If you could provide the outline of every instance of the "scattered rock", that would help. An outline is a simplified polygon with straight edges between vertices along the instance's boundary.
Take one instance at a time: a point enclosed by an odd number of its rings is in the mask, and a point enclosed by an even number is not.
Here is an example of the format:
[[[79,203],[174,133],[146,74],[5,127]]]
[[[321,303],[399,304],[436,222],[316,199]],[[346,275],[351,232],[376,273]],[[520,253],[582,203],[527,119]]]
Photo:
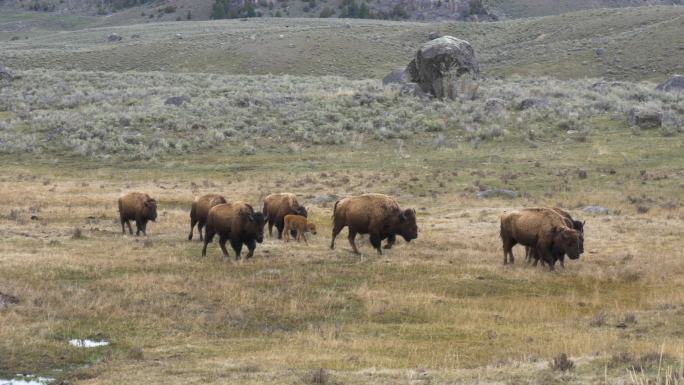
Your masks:
[[[326,195],[321,195],[316,197],[311,200],[312,203],[316,205],[322,205],[328,203],[334,202],[340,199],[339,196],[332,194],[324,194]]]
[[[595,51],[596,56],[601,57],[603,57],[606,53],[606,49],[604,48],[597,48]]]
[[[439,38],[443,36],[440,33],[436,32],[430,32],[428,35],[428,40],[434,40]]]
[[[491,198],[495,197],[512,198],[517,198],[519,194],[515,191],[506,189],[489,189],[476,193],[476,198]]]
[[[15,305],[19,303],[19,299],[17,297],[0,292],[0,310],[4,308],[8,307],[11,305]]]
[[[505,102],[503,99],[495,98],[490,98],[485,101],[484,107],[484,111],[489,115],[494,115],[498,114],[506,110]]]
[[[132,36],[131,34],[131,39],[137,39],[141,38],[141,35],[139,34],[133,34]]]
[[[662,83],[659,84],[655,89],[659,91],[674,92],[684,93],[684,76],[678,75],[674,75]]]
[[[176,33],[175,36],[176,39],[181,40],[184,38],[182,34],[180,33]]]
[[[351,29],[351,27],[352,27],[350,23],[345,23],[345,28],[347,29]]]
[[[601,206],[591,205],[593,206],[587,206],[582,209],[584,212],[594,214],[608,214],[610,210],[606,208]]]
[[[183,95],[184,96],[175,96],[167,98],[165,102],[165,105],[173,105],[178,107],[184,104],[184,103],[188,103],[192,100],[188,97]]]
[[[257,277],[258,276],[265,276],[269,278],[276,278],[280,277],[281,273],[281,269],[263,269],[256,272]]]
[[[10,81],[14,79],[14,76],[11,70],[3,65],[4,64],[0,64],[0,80],[6,80]]]
[[[382,81],[383,85],[394,84],[399,84],[406,83],[408,80],[407,74],[404,68],[394,70],[384,77]]]
[[[663,115],[661,111],[653,109],[645,108],[640,109],[634,108],[628,112],[627,121],[630,126],[637,126],[643,129],[653,129],[658,128],[662,126]]]
[[[410,82],[402,85],[400,90],[400,94],[404,96],[411,96],[425,98],[429,98],[432,96],[424,91],[417,83]]]
[[[523,100],[519,103],[518,108],[520,110],[526,110],[532,108],[548,108],[549,106],[549,101],[546,99],[542,98],[538,98],[532,97],[534,98],[528,98]]]
[[[586,179],[587,177],[587,171],[583,169],[579,169],[578,172],[578,178],[581,179]]]
[[[566,354],[563,353],[553,359],[549,364],[550,368],[554,370],[563,372],[571,370],[574,368],[574,362],[568,358]]]
[[[469,42],[450,36],[444,36],[427,42],[419,49],[414,58],[407,67],[406,71],[409,75],[411,82],[417,83],[424,92],[439,98],[450,97],[455,97],[453,88],[457,80],[477,77],[480,73],[479,66],[475,58],[474,50]]]
[[[117,33],[111,33],[108,37],[108,41],[111,42],[117,42],[122,40],[122,37]]]

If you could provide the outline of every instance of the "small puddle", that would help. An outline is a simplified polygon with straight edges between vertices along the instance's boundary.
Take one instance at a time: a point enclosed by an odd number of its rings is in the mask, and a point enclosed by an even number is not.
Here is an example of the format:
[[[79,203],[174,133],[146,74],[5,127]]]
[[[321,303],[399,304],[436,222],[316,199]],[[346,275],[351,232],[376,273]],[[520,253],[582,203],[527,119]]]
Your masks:
[[[54,379],[48,378],[29,375],[23,375],[19,374],[12,379],[0,379],[0,385],[46,385],[54,381]]]
[[[69,344],[76,347],[87,348],[106,346],[110,344],[110,342],[105,340],[98,341],[87,339],[73,339],[69,341]],[[5,385],[1,383],[0,383],[0,385]]]

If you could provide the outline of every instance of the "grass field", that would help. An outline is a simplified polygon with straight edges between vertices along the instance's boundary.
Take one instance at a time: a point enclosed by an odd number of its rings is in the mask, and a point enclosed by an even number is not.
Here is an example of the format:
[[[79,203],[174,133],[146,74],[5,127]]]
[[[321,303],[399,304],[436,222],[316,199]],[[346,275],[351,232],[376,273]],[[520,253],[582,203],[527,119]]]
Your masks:
[[[13,32],[0,32],[0,61],[13,68],[18,79],[0,84],[0,382],[28,373],[58,384],[567,384],[682,384],[684,376],[684,156],[684,105],[681,94],[654,91],[654,80],[680,68],[683,50],[675,50],[683,15],[679,6],[647,8],[593,11],[491,24],[433,24],[357,21],[348,35],[342,20],[294,20],[195,22],[49,32],[41,27],[30,31],[28,39],[10,41]],[[203,259],[199,241],[188,242],[190,204],[195,196],[212,192],[260,206],[264,196],[278,190],[297,193],[319,230],[308,246],[267,237],[249,261],[223,260],[215,242]],[[422,101],[382,87],[378,77],[408,59],[428,32],[435,29],[473,39],[487,79],[467,87],[455,101]],[[504,210],[527,206],[561,206],[585,222],[585,255],[554,273],[524,264],[520,247],[515,265],[503,266],[498,217]],[[338,197],[367,192],[391,193],[402,206],[417,209],[419,237],[377,256],[366,239],[359,241],[362,256],[352,254],[343,230],[334,251],[329,249],[332,202],[315,203],[328,193]],[[116,198],[128,191],[146,191],[159,202],[159,219],[148,225],[148,237],[123,236],[117,218]],[[664,127],[649,130],[629,126],[626,117],[632,108],[661,111]],[[622,45],[623,69],[591,56],[598,41]],[[494,187],[515,190],[519,197],[479,199],[475,193]],[[73,347],[70,339],[108,340],[111,345],[94,348]],[[522,110],[519,103],[530,96],[547,100],[548,106]],[[120,44],[104,42],[112,30],[126,37]],[[164,103],[171,96],[189,97],[180,107]],[[17,15],[0,15],[0,26],[16,22]],[[591,214],[584,207],[602,205],[608,213]],[[604,82],[591,76],[629,79]],[[294,55],[307,47],[317,54]],[[576,55],[558,56],[574,46]]]
[[[524,141],[482,144],[477,150],[468,145],[436,151],[409,147],[410,159],[397,156],[392,145],[351,152],[321,148],[295,155],[269,154],[241,157],[212,154],[160,164],[114,164],[76,161],[16,162],[6,155],[0,178],[2,225],[0,291],[20,298],[20,303],[0,311],[0,358],[0,373],[29,372],[91,383],[264,383],[304,382],[309,369],[321,367],[341,383],[447,383],[455,381],[585,382],[605,376],[627,378],[629,366],[641,364],[652,377],[662,349],[666,365],[679,368],[684,338],[679,327],[684,318],[682,250],[682,138],[641,137],[610,130],[586,143],[572,143],[529,149]],[[215,243],[201,259],[199,242],[187,242],[189,205],[194,195],[213,191],[257,204],[270,191],[295,191],[306,201],[320,230],[309,246],[283,243],[267,237],[250,262],[223,261]],[[502,267],[497,215],[507,207],[561,204],[586,221],[586,255],[556,274],[518,262],[514,267]],[[375,190],[396,195],[402,205],[418,209],[420,239],[379,256],[362,242],[363,257],[355,257],[342,237],[335,252],[328,249],[331,209],[307,203],[318,194],[333,193],[341,196]],[[160,201],[160,220],[150,225],[148,239],[121,236],[114,201],[124,191],[145,190]],[[473,197],[481,185],[512,188],[524,196],[513,200],[481,200]],[[577,367],[570,375],[551,370],[545,362],[561,353],[574,357]],[[66,344],[71,338],[106,338],[113,345],[86,351]],[[579,209],[592,203],[609,207],[609,215],[589,215]],[[578,166],[589,171],[586,180],[575,176]]]

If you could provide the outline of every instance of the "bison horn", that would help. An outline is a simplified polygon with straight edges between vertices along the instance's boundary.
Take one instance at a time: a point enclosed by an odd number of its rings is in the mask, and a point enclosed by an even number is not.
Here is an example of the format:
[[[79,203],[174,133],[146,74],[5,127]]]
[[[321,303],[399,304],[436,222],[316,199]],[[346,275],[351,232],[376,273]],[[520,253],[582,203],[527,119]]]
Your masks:
[[[249,221],[254,221],[254,216],[250,214],[248,217]]]

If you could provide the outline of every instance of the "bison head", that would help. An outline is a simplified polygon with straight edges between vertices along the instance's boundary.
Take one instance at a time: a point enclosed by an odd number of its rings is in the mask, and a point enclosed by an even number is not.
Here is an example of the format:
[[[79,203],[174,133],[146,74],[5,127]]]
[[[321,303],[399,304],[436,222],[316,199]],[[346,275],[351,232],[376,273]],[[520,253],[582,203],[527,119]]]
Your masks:
[[[157,216],[157,204],[155,200],[154,199],[150,199],[144,202],[143,213],[143,217],[149,220],[154,221],[156,220]]]
[[[582,249],[580,234],[574,229],[554,227],[552,230],[553,234],[553,245],[554,249],[567,254],[570,259],[578,259],[583,250]]]
[[[316,225],[313,223],[308,223],[307,225],[309,232],[310,232],[315,235],[316,233],[317,235]]]
[[[408,242],[412,240],[417,238],[418,228],[416,222],[416,213],[414,209],[407,209],[400,212],[397,225],[397,229],[396,233],[400,235]]]
[[[251,238],[252,237],[259,243],[263,243],[263,230],[265,223],[265,218],[262,212],[243,212],[242,215],[244,221],[243,225],[244,227],[243,229],[246,235]]]
[[[297,215],[304,216],[302,217],[307,217],[308,214],[306,208],[303,206],[298,206],[294,208],[294,213]]]
[[[573,220],[572,223],[573,229],[577,231],[581,234],[585,233],[584,232],[584,227],[585,221],[581,221]]]

